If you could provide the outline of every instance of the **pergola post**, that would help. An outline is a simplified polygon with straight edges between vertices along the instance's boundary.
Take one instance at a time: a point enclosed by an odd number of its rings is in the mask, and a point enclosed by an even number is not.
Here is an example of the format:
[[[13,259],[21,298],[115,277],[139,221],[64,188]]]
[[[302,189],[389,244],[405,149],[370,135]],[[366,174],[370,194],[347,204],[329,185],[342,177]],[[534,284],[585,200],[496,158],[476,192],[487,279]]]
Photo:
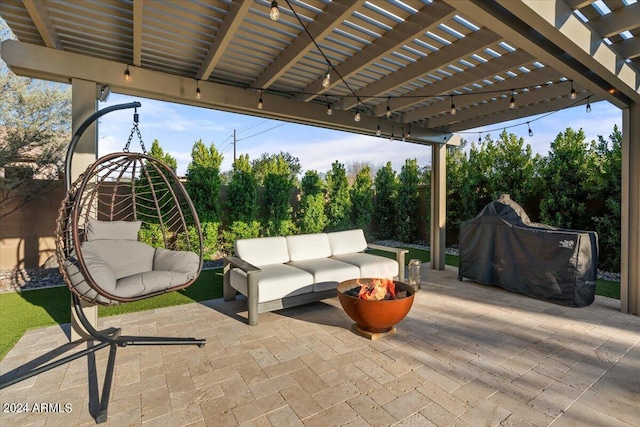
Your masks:
[[[444,270],[445,266],[446,230],[446,152],[447,148],[446,144],[432,144],[432,160],[431,183],[431,230],[430,234],[431,256],[431,265],[433,269]]]
[[[77,79],[72,79],[72,134],[74,134],[79,126],[92,114],[97,111],[97,86],[95,82]],[[71,181],[75,181],[81,173],[85,171],[90,164],[94,163],[97,157],[97,127],[94,123],[85,131],[78,143],[72,160]],[[71,309],[71,328],[70,341],[74,341],[82,338],[86,338],[90,336],[78,320],[75,310]],[[97,326],[98,313],[96,305],[83,302],[81,303],[86,317],[94,328]]]
[[[629,108],[623,109],[622,132],[622,179],[621,230],[621,312],[640,315],[640,103],[631,102]]]

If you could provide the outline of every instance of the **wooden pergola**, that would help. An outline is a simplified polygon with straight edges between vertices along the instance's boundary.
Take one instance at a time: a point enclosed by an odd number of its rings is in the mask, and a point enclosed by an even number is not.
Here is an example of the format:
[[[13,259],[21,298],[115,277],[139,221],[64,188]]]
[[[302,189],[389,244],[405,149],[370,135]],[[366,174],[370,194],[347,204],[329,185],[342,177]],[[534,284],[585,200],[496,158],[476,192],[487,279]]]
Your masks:
[[[83,1],[41,0],[2,0],[0,13],[18,39],[2,43],[2,58],[16,74],[72,84],[73,129],[97,109],[97,97],[106,86],[113,92],[371,135],[404,134],[407,140],[432,150],[432,266],[437,269],[444,269],[446,207],[445,168],[446,144],[457,144],[456,132],[603,100],[611,103],[623,111],[622,254],[621,311],[640,315],[640,3],[629,0],[416,0],[363,1],[288,0],[279,2],[279,20],[270,18],[272,2],[264,0],[87,0]],[[87,133],[77,150],[73,174],[77,174],[96,158],[96,131]]]

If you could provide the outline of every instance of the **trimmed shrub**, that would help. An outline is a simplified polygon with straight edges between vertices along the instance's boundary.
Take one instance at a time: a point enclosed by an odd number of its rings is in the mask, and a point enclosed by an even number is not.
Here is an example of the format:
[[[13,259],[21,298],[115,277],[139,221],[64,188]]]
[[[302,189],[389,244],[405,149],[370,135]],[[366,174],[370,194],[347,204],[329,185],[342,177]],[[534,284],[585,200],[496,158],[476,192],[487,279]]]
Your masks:
[[[336,161],[332,165],[332,169],[327,174],[327,197],[328,201],[326,207],[328,223],[328,229],[332,231],[338,231],[350,228],[351,203],[349,190],[349,186],[344,165]]]

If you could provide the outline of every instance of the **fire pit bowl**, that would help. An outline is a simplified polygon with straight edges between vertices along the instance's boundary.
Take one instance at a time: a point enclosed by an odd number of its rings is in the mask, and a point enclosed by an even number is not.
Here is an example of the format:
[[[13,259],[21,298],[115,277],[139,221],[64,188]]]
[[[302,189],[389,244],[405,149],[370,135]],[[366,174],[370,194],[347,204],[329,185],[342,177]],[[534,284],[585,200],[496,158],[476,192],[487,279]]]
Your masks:
[[[348,280],[340,283],[337,285],[337,293],[341,304],[344,310],[356,323],[362,330],[373,333],[383,333],[391,331],[394,325],[401,321],[408,313],[413,303],[415,291],[414,287],[398,281],[394,281],[396,292],[406,291],[407,297],[398,299],[372,300],[363,299],[356,296],[351,296],[345,293],[350,291],[355,288],[360,288],[361,284],[366,284],[380,279],[366,278]]]

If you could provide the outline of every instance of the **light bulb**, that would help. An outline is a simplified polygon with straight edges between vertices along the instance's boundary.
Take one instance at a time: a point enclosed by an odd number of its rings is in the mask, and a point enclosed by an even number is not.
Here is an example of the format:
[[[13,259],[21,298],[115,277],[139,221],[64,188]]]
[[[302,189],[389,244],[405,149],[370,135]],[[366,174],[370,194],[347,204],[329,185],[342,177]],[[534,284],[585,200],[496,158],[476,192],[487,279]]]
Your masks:
[[[330,104],[327,104],[327,115],[330,116],[334,113],[333,112]]]
[[[258,102],[257,107],[260,110],[264,109],[263,108],[263,100],[261,96]]]
[[[591,105],[589,99],[587,99],[586,112],[589,113],[591,112]]]
[[[510,110],[515,109],[516,105],[515,103],[515,99],[513,95],[513,93],[510,101],[509,108]]]
[[[527,123],[528,127],[528,133],[530,137],[534,137],[532,136],[534,135],[532,130],[529,124],[530,123]]]
[[[357,111],[354,117],[354,121],[356,122],[360,122],[361,118],[360,112],[358,111]]]
[[[450,112],[451,115],[456,115],[457,111],[455,106],[452,102]]]
[[[573,81],[571,81],[571,85],[570,98],[572,100],[576,99],[577,95],[577,94],[573,86]]]
[[[381,136],[381,129],[379,123],[377,126],[376,134],[377,136]]]
[[[124,73],[123,78],[126,82],[130,81],[131,75],[129,70],[127,65],[127,67]]]
[[[327,72],[322,82],[322,86],[325,88],[327,88],[329,87],[331,82],[330,83],[330,78],[331,76],[329,72]]]
[[[272,1],[271,5],[270,14],[269,14],[272,21],[276,21],[279,19],[280,15],[280,14],[277,1]]]
[[[389,106],[387,106],[386,111],[386,117],[389,118],[390,118],[391,114],[391,110]]]
[[[201,98],[201,91],[199,87],[197,87],[196,92],[196,99],[200,100]]]

